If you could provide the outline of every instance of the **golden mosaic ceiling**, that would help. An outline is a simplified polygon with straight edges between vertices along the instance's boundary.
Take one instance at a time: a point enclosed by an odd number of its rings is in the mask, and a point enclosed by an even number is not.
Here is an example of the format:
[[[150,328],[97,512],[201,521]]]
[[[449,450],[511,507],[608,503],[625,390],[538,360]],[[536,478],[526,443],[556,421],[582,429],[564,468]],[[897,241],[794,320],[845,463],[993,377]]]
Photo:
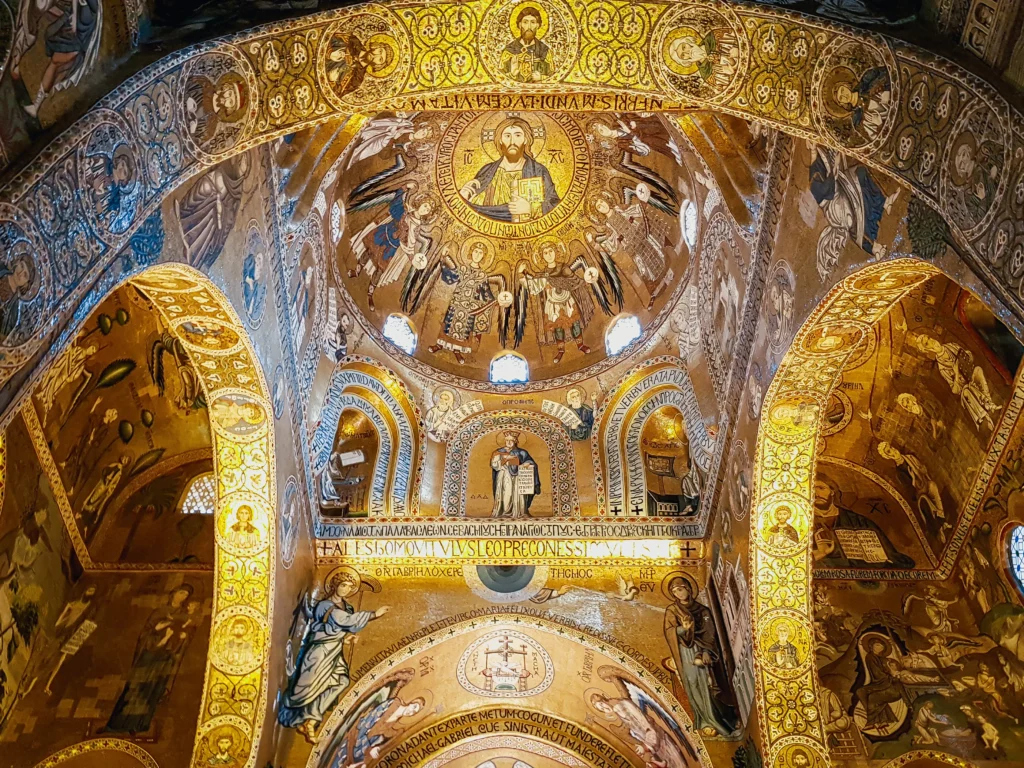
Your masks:
[[[401,313],[410,320],[418,338],[413,357],[423,372],[439,371],[475,382],[487,381],[490,361],[506,349],[526,357],[532,382],[584,371],[607,362],[606,332],[621,315],[636,315],[646,336],[662,322],[688,268],[696,241],[697,213],[692,199],[694,182],[666,121],[656,116],[491,111],[487,112],[383,113],[365,123],[355,138],[329,197],[334,275],[370,332],[379,338],[392,313]]]

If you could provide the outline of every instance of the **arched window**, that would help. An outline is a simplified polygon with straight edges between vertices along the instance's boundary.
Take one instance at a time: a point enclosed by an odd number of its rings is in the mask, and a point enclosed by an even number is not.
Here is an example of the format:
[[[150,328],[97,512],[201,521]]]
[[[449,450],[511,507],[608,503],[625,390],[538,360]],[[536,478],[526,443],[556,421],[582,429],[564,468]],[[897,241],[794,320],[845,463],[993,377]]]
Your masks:
[[[336,246],[340,240],[343,233],[343,212],[341,206],[340,201],[335,201],[331,208],[330,225],[331,229],[332,243]]]
[[[527,360],[521,355],[513,352],[507,352],[498,355],[492,359],[489,370],[489,380],[493,383],[523,383],[529,381],[529,368]]]
[[[383,334],[388,340],[407,354],[411,355],[415,352],[417,344],[417,336],[410,320],[402,314],[391,314],[386,320],[383,327]]]
[[[681,213],[681,222],[684,239],[691,251],[696,247],[697,235],[697,210],[695,205],[691,201],[687,200],[683,202]]]
[[[1018,589],[1024,592],[1024,526],[1017,525],[1012,528],[1007,537],[1007,545],[1008,549],[1007,556],[1011,572]]]
[[[212,515],[215,507],[215,478],[213,473],[206,473],[193,478],[187,486],[182,499],[180,510],[182,514],[197,514]]]
[[[632,315],[622,315],[613,321],[606,333],[605,339],[607,354],[612,355],[617,355],[642,336],[642,330],[639,319]]]

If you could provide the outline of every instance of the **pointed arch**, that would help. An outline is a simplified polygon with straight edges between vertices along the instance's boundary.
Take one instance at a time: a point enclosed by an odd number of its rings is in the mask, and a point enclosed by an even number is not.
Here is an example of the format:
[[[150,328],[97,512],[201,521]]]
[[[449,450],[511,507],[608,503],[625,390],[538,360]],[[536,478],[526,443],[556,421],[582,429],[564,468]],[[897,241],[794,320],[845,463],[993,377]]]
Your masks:
[[[422,476],[424,455],[420,448],[423,431],[422,418],[414,397],[396,373],[369,357],[351,356],[343,359],[332,374],[310,445],[311,471],[315,476],[325,477],[343,410],[347,407],[360,411],[370,419],[380,435],[381,447],[374,470],[370,508],[371,517],[394,517],[415,514],[419,507],[419,489]]]
[[[643,427],[650,415],[663,406],[674,405],[683,415],[687,436],[693,449],[693,463],[705,473],[709,470],[715,447],[714,441],[705,424],[689,374],[681,360],[671,356],[660,356],[640,364],[620,379],[602,403],[594,418],[598,425],[591,438],[599,509],[602,515],[637,515],[646,509],[647,488],[639,442]]]
[[[253,346],[244,325],[226,297],[205,275],[183,265],[164,265],[146,270],[129,282],[153,301],[173,334],[181,340],[199,376],[210,414],[216,484],[215,519],[216,554],[213,613],[203,692],[191,765],[206,766],[218,738],[231,738],[231,752],[240,765],[252,765],[258,748],[267,704],[268,669],[276,562],[276,466],[271,397]],[[233,625],[240,621],[247,624],[248,654],[224,653]],[[234,535],[241,508],[247,508],[256,534],[244,537]]]
[[[529,433],[543,442],[552,458],[550,465],[550,476],[542,480],[550,490],[553,516],[557,518],[579,516],[580,508],[572,447],[564,426],[561,422],[545,414],[513,409],[483,412],[467,419],[448,440],[444,466],[444,477],[441,498],[441,515],[465,517],[470,468],[470,456],[475,446],[485,435],[504,430],[516,431]]]
[[[757,441],[750,538],[755,662],[762,747],[769,766],[789,766],[792,750],[812,750],[821,766],[829,765],[829,750],[821,713],[826,711],[814,665],[811,593],[811,553],[814,521],[813,488],[820,430],[830,394],[838,384],[847,361],[856,353],[864,336],[904,296],[940,271],[922,261],[902,259],[869,266],[842,281],[826,296],[802,326],[781,363],[765,397]],[[781,620],[790,624],[795,645],[807,649],[796,668],[782,669],[768,660],[772,626]],[[799,540],[771,543],[768,529],[775,525],[775,511],[787,506]],[[821,344],[819,339],[831,337],[834,343]]]

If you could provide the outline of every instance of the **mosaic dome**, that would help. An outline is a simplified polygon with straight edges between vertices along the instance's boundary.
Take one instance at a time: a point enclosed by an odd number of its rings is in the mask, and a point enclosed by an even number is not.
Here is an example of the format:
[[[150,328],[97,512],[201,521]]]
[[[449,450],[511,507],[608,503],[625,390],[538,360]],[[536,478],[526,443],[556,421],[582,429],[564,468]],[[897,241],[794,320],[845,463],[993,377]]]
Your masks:
[[[362,324],[379,340],[387,336],[398,355],[411,354],[410,364],[424,373],[470,386],[488,382],[491,361],[508,350],[524,357],[533,383],[591,374],[613,363],[605,334],[624,315],[638,318],[641,341],[662,323],[690,262],[697,235],[691,172],[681,163],[679,148],[666,121],[656,116],[491,111],[483,112],[383,113],[363,124],[332,188],[330,234],[335,277]],[[395,333],[397,313],[417,337],[412,353],[409,332]]]

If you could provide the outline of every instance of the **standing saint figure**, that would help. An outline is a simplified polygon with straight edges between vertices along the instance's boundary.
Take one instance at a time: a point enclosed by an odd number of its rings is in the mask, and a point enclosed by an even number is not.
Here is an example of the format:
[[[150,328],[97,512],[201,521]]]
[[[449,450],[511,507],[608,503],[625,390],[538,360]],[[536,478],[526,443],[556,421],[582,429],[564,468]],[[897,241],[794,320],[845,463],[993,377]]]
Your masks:
[[[673,601],[665,611],[664,633],[672,655],[671,662],[694,711],[694,727],[698,732],[705,728],[713,729],[721,737],[731,737],[738,728],[738,718],[729,687],[728,677],[723,658],[723,651],[711,610],[697,600],[697,587],[692,578],[684,574],[678,574],[671,577],[667,585],[667,592]]]
[[[825,282],[835,267],[847,243],[853,242],[869,254],[882,258],[887,255],[887,247],[877,241],[882,217],[889,212],[899,193],[898,189],[887,197],[866,166],[850,165],[845,155],[811,145],[810,190],[826,220],[826,225],[820,233],[817,248],[817,267],[820,279]]]
[[[499,68],[505,75],[518,82],[540,82],[548,78],[554,70],[551,49],[537,36],[543,22],[540,9],[528,5],[518,10],[513,23],[519,34],[519,38],[511,41],[505,46],[500,59]]]
[[[332,575],[325,586],[325,597],[310,609],[305,608],[309,621],[306,634],[296,662],[296,669],[281,697],[278,720],[283,727],[295,727],[311,745],[316,743],[316,729],[350,683],[349,663],[345,656],[346,641],[367,626],[369,622],[382,617],[391,609],[385,605],[374,611],[357,610],[347,601],[359,593],[365,583],[353,569],[343,567]]]
[[[93,600],[97,591],[96,585],[91,584],[86,587],[82,596],[67,603],[55,623],[54,632],[60,643],[59,656],[44,687],[44,694],[53,695],[51,687],[57,675],[68,657],[75,655],[97,626],[91,619],[95,609]],[[34,679],[30,685],[30,689],[36,683]]]
[[[249,154],[242,154],[237,158],[224,161],[205,174],[180,198],[175,199],[174,207],[189,264],[202,272],[208,272],[224,248],[228,235],[232,229],[242,201],[244,182],[250,167]]]
[[[519,446],[519,432],[509,431],[504,433],[505,445],[492,453],[490,463],[492,474],[492,488],[494,503],[491,517],[499,517],[523,518],[527,516],[534,497],[541,492],[541,485],[536,463],[528,452]],[[521,482],[521,474],[525,479],[532,475],[533,480],[532,484]],[[524,485],[531,485],[532,492],[524,492]]]
[[[561,201],[548,168],[533,157],[531,150],[534,139],[533,130],[527,121],[520,117],[509,117],[498,125],[494,133],[494,145],[501,158],[481,166],[475,177],[462,186],[460,194],[478,213],[495,220],[510,222],[525,222],[546,215]]]
[[[140,635],[128,678],[103,731],[118,733],[143,733],[149,730],[158,705],[168,692],[180,666],[181,660],[197,627],[190,613],[198,604],[188,603],[193,591],[191,584],[182,584],[170,591],[166,604],[153,610]]]
[[[41,78],[36,96],[30,105],[23,107],[32,118],[38,119],[38,112],[43,102],[51,93],[76,86],[84,75],[93,68],[98,58],[103,24],[102,0],[21,0],[11,54],[11,78],[18,84],[22,84],[21,61],[42,35],[44,42],[45,55],[49,60]]]

